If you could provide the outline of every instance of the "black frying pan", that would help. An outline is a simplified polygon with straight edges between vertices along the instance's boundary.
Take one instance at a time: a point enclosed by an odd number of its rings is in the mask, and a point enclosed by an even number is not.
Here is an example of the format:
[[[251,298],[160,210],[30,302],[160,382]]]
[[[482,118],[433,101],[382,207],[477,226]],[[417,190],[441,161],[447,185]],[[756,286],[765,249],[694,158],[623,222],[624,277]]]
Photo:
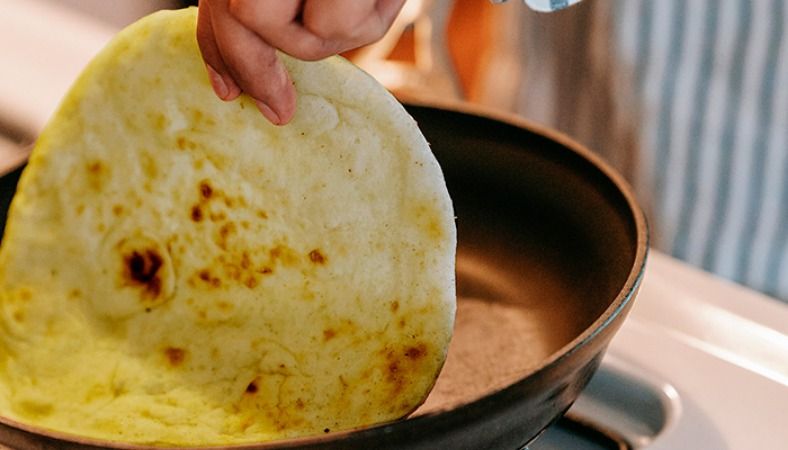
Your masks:
[[[642,213],[622,179],[586,150],[563,136],[516,121],[451,109],[412,104],[407,107],[418,122],[442,166],[455,205],[458,230],[458,305],[457,324],[447,363],[428,401],[409,419],[355,431],[337,432],[314,438],[234,447],[248,449],[298,448],[319,449],[517,449],[526,445],[569,408],[598,366],[609,341],[626,317],[642,278],[647,252],[647,227]],[[0,443],[16,448],[40,448],[44,446],[78,449],[101,447],[99,443],[28,428],[0,418]],[[20,169],[0,178],[0,206],[2,223],[19,174]],[[141,448],[115,445],[119,448]]]

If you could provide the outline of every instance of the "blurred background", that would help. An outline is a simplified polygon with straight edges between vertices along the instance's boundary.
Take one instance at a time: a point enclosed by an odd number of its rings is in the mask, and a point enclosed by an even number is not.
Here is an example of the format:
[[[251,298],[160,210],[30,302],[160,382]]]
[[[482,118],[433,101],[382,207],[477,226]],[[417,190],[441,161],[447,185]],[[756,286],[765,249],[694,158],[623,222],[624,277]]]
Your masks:
[[[605,152],[610,146],[611,126],[606,114],[599,114],[600,108],[610,109],[612,102],[609,80],[599,80],[596,74],[588,71],[594,67],[577,58],[586,58],[572,49],[578,41],[591,33],[591,22],[585,3],[550,15],[535,14],[517,0],[498,5],[485,0],[409,0],[389,33],[378,44],[346,54],[395,93],[445,100],[463,100],[505,111],[513,112],[564,131],[599,152],[624,173],[630,173],[633,163],[628,152]],[[87,56],[93,53],[116,31],[154,10],[195,5],[197,1],[175,0],[106,1],[102,0],[30,0],[25,12],[18,11],[13,23],[1,23],[0,36],[5,37],[3,52],[19,53],[19,58],[31,59],[31,51],[42,55],[45,48],[59,47],[63,57],[60,61],[50,55],[40,61],[25,61],[32,73],[5,74],[15,79],[5,85],[29,85],[28,94],[51,83],[42,80],[42,73],[60,72],[62,80],[75,75]],[[559,61],[573,70],[541,70],[548,65],[532,66],[532,62],[546,59],[552,63]],[[560,77],[560,84],[577,88],[561,90],[562,102],[554,101],[556,81],[549,76]],[[64,91],[64,87],[58,84],[32,101],[45,103],[55,90]],[[594,96],[584,95],[592,77]],[[62,28],[51,28],[53,22],[68,23]],[[573,105],[570,115],[562,105]],[[28,128],[36,128],[42,125],[40,120]],[[41,28],[50,28],[42,39]],[[0,105],[9,97],[0,95]],[[590,45],[581,45],[582,49],[592,50]],[[15,9],[13,1],[6,8]],[[7,22],[14,16],[6,15]]]
[[[653,251],[641,295],[603,363],[602,371],[570,413],[626,438],[613,443],[594,438],[584,446],[564,440],[565,428],[553,428],[532,450],[555,448],[647,448],[651,450],[685,448],[783,448],[787,438],[783,424],[788,382],[788,311],[777,297],[788,298],[788,184],[781,188],[788,161],[784,122],[788,116],[788,93],[778,82],[788,79],[788,66],[766,51],[738,52],[735,42],[745,42],[742,30],[752,30],[754,43],[779,42],[788,21],[773,9],[780,1],[715,0],[691,2],[644,0],[587,0],[574,7],[547,15],[530,12],[519,0],[496,5],[486,0],[409,0],[389,34],[375,45],[346,54],[395,93],[443,102],[461,100],[481,107],[516,115],[566,133],[600,155],[629,180],[651,222]],[[32,143],[81,69],[120,28],[155,10],[197,3],[174,0],[0,0],[0,173],[25,159]],[[692,108],[679,108],[699,98],[689,94],[693,86],[703,93],[709,87],[707,115],[697,116]],[[719,78],[704,79],[692,63],[706,59]],[[764,292],[771,298],[711,276],[709,271]],[[743,11],[771,25],[746,27]],[[788,44],[768,49],[788,62]],[[701,30],[721,38],[720,46],[708,45]],[[727,151],[728,167],[712,156],[721,149]],[[763,176],[748,178],[748,169],[761,164]],[[745,119],[741,134],[734,131],[740,110]],[[681,189],[697,193],[694,203],[687,203]],[[719,199],[736,199],[738,206],[726,209]],[[686,50],[676,62],[668,59],[675,49]],[[698,271],[666,255],[670,254],[706,271]],[[711,140],[692,140],[701,129]],[[771,139],[761,141],[770,122]]]

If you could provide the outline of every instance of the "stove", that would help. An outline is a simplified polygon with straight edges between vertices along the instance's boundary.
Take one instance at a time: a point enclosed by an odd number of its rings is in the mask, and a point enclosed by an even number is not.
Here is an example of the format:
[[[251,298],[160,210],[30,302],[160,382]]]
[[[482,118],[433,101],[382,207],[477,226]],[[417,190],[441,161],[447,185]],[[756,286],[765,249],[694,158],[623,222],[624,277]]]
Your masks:
[[[658,252],[652,251],[647,266],[646,275],[639,295],[628,318],[611,343],[599,371],[566,415],[575,422],[600,431],[606,439],[571,441],[572,427],[558,426],[547,430],[542,437],[530,446],[529,450],[625,448],[657,450],[680,449],[784,449],[788,440],[786,406],[788,402],[788,306],[782,303],[698,270]]]
[[[652,450],[699,449],[719,450],[752,448],[763,449],[785,449],[788,439],[788,305],[707,274],[661,253],[652,250],[640,293],[627,320],[614,338],[598,372],[567,414],[527,447],[531,450],[573,449],[645,449]],[[157,1],[122,2],[128,10],[120,19],[116,7],[120,2],[84,1],[42,0],[3,0],[0,4],[0,59],[5,67],[0,72],[0,171],[17,164],[25,157],[31,143],[81,69],[124,23],[163,5]],[[112,20],[98,18],[96,12],[112,14]]]

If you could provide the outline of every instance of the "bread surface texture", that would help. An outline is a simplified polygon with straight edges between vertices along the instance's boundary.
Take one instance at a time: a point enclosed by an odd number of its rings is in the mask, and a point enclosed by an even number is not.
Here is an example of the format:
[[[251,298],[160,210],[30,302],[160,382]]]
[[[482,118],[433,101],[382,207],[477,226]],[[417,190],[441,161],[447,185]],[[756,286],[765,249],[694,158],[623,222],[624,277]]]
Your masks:
[[[224,445],[312,435],[395,420],[414,410],[427,396],[445,360],[455,313],[454,265],[456,237],[452,204],[439,166],[417,126],[402,106],[372,78],[340,57],[306,63],[282,55],[299,95],[293,122],[279,128],[267,122],[247,96],[223,103],[212,92],[195,38],[196,8],[154,13],[121,32],[85,69],[38,140],[12,203],[0,253],[0,415],[27,424],[95,439],[158,445]]]

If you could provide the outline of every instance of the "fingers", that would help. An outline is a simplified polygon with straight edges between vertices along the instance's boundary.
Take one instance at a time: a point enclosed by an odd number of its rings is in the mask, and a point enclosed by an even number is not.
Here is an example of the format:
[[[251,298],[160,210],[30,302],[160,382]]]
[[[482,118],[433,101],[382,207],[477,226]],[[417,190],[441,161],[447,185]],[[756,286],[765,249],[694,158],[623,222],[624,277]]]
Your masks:
[[[373,42],[383,36],[388,29],[404,3],[403,0],[230,0],[229,9],[236,19],[273,46],[299,59],[316,60]]]
[[[207,9],[210,19],[208,24],[198,22],[198,42],[205,58],[215,91],[220,98],[230,99],[237,95],[233,89],[233,83],[241,90],[256,100],[258,108],[268,120],[277,125],[285,124],[291,119],[295,111],[295,92],[285,67],[277,57],[275,49],[232,17],[226,7],[226,1],[212,1]],[[222,90],[220,80],[224,83],[229,94]],[[210,67],[216,72],[218,77],[212,76]]]
[[[233,99],[240,95],[241,90],[235,82],[226,66],[216,43],[210,16],[210,7],[207,1],[198,11],[197,39],[200,50],[203,56],[212,86],[218,97],[223,100],[228,101]]]
[[[388,29],[403,5],[405,0],[349,0],[317,1],[312,0],[305,3],[303,14],[303,26],[314,34],[326,40],[336,42],[341,51],[347,50],[376,41],[382,37]]]
[[[229,0],[228,8],[233,17],[273,46],[295,57],[306,60],[318,60],[337,53],[333,43],[311,32],[301,24],[302,14],[310,0]],[[332,5],[333,1],[320,0]],[[363,4],[369,0],[361,0]]]
[[[243,91],[255,99],[261,112],[274,124],[288,123],[295,111],[295,91],[287,71],[277,56],[276,48],[299,59],[310,60],[320,59],[373,42],[383,36],[404,4],[404,0],[201,0],[198,19],[197,38],[214,91],[222,100],[232,100]]]

